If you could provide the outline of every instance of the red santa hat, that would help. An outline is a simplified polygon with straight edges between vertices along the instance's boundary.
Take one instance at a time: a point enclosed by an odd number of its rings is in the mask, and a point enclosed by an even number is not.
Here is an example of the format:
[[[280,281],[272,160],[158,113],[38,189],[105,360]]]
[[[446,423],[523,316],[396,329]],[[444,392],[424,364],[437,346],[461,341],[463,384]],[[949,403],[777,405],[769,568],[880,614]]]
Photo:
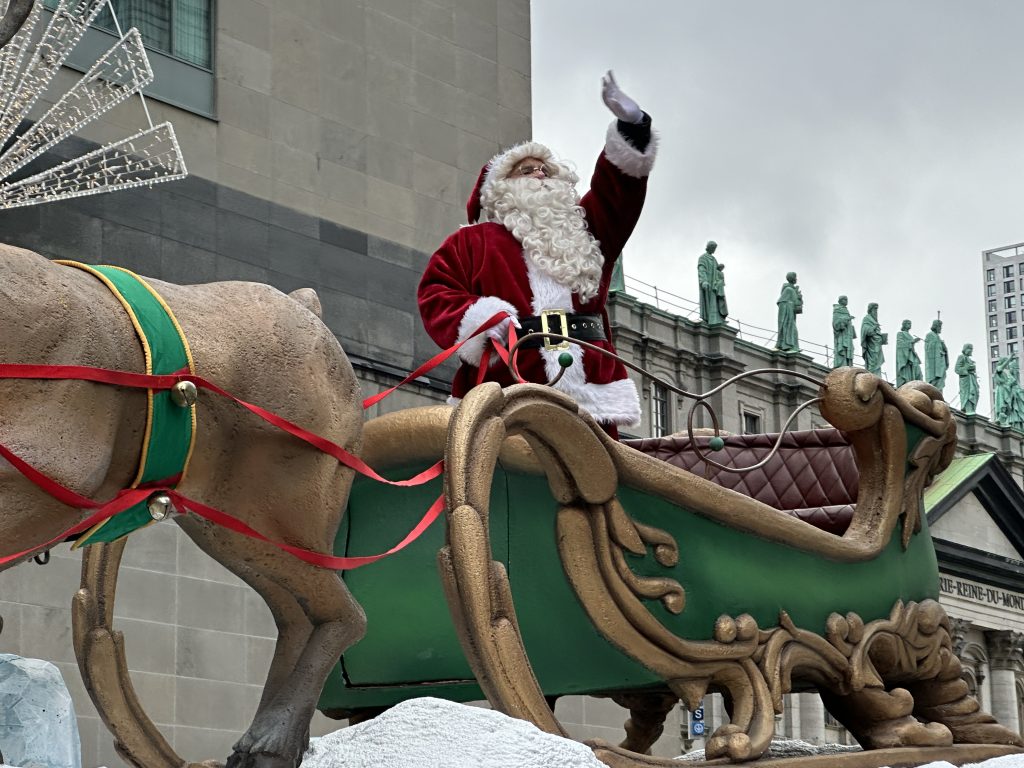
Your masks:
[[[543,162],[549,178],[563,178],[575,184],[578,179],[572,168],[558,160],[550,149],[544,145],[533,141],[525,141],[493,156],[482,168],[467,204],[468,221],[472,224],[478,221],[483,210],[482,200],[492,192],[495,182],[507,178],[515,166],[524,159],[534,157]]]

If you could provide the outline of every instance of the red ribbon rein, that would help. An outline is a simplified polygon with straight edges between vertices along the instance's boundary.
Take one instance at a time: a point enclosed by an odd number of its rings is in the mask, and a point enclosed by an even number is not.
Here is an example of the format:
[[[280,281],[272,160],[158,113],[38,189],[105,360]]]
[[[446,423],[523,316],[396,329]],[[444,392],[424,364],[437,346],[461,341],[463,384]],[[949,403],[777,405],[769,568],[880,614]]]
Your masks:
[[[109,501],[101,503],[75,493],[30,465],[0,443],[0,455],[29,480],[65,506],[97,511],[42,546],[46,549],[90,528],[160,492],[168,495],[179,510],[190,511],[225,528],[271,544],[313,565],[334,570],[350,570],[374,562],[402,550],[418,538],[437,519],[444,507],[443,495],[438,498],[408,535],[392,549],[378,555],[355,557],[336,557],[271,540],[231,515],[188,498],[173,490],[155,485],[122,490]],[[407,480],[392,481],[381,476],[364,462],[335,443],[307,430],[276,414],[234,396],[204,378],[186,373],[163,375],[151,375],[84,366],[62,365],[33,365],[0,363],[0,379],[84,380],[96,383],[155,390],[168,390],[183,380],[233,401],[266,421],[334,458],[342,464],[376,481],[395,486],[417,486],[436,478],[443,472],[443,461],[439,462]],[[502,320],[507,313],[498,312],[486,321],[468,337],[431,358],[396,386],[364,400],[363,409],[378,402],[403,385],[437,366],[453,354],[465,343]],[[22,558],[41,548],[35,545],[30,549],[0,558],[0,566]]]

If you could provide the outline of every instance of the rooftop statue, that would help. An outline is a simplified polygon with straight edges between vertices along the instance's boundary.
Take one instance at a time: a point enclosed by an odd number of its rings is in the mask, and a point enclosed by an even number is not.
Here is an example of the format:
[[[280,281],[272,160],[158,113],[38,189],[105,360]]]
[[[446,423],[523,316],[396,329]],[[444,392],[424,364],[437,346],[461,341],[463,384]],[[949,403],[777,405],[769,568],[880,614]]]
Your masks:
[[[960,355],[955,364],[955,371],[959,377],[959,396],[961,408],[964,414],[971,415],[975,413],[979,395],[979,384],[976,372],[976,364],[972,357],[973,344],[965,344]]]
[[[708,241],[705,252],[698,259],[698,277],[700,293],[700,310],[701,320],[709,326],[724,324],[728,315],[728,309],[725,294],[724,264],[719,263],[714,255],[718,244],[714,241]]]
[[[1016,356],[1008,356],[999,359],[996,365],[994,380],[995,397],[994,420],[999,426],[1005,426],[1024,431],[1024,391],[1020,386],[1019,361]]]
[[[777,302],[778,310],[776,349],[786,352],[799,352],[799,342],[796,321],[796,315],[802,313],[803,305],[802,293],[796,283],[797,277],[796,272],[788,272]]]
[[[932,323],[929,333],[925,336],[925,373],[927,381],[941,391],[944,389],[947,371],[949,366],[949,354],[946,344],[941,338],[942,324],[941,320],[937,319]]]
[[[882,332],[877,316],[878,312],[878,304],[873,302],[868,305],[867,314],[862,321],[860,338],[864,367],[870,372],[881,377],[881,367],[885,360],[882,347],[888,343],[888,335]]]
[[[914,347],[920,338],[910,334],[911,321],[905,319],[897,336],[897,361],[896,384],[898,388],[909,381],[923,380],[920,358]]]
[[[852,316],[847,307],[848,297],[844,295],[838,297],[837,303],[833,305],[832,324],[834,336],[834,347],[833,368],[853,365],[854,355],[854,344],[856,333]]]

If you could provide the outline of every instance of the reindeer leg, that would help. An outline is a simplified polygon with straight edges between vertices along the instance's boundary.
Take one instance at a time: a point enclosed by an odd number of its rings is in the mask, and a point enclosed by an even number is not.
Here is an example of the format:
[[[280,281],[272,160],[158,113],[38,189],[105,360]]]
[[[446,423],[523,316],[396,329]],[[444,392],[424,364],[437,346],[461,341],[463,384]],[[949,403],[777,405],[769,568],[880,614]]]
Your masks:
[[[290,556],[281,555],[285,573],[278,572],[274,574],[284,587],[295,595],[312,627],[312,631],[285,685],[262,703],[251,726],[235,746],[234,753],[228,762],[229,768],[295,768],[305,748],[309,722],[313,715],[323,681],[344,650],[359,640],[365,632],[365,615],[336,573],[300,563]]]

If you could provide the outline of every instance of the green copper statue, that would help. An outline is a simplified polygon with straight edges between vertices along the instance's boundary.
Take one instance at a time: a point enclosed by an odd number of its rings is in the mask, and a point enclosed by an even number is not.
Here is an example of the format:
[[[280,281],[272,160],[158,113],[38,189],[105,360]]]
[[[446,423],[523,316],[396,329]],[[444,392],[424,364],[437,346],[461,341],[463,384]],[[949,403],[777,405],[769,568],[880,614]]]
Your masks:
[[[714,255],[718,244],[714,241],[708,241],[705,252],[699,257],[698,266],[698,276],[700,292],[700,313],[702,321],[710,326],[724,324],[728,315],[728,309],[725,294],[724,264],[719,263]]]
[[[932,324],[929,332],[925,338],[925,373],[928,383],[942,391],[945,385],[946,375],[949,365],[949,356],[947,346],[940,336],[942,329],[942,321],[937,319]]]
[[[884,356],[882,347],[888,343],[888,335],[882,332],[877,318],[878,304],[873,302],[868,305],[867,314],[862,321],[860,337],[862,355],[866,370],[878,376],[882,376],[881,367],[884,362]]]
[[[834,347],[833,368],[853,365],[854,353],[854,342],[856,334],[853,318],[847,307],[848,301],[847,296],[838,296],[838,301],[833,307],[832,324],[834,335]]]
[[[910,334],[911,321],[905,319],[897,336],[896,359],[897,370],[896,377],[896,387],[901,386],[909,381],[922,380],[921,361],[914,347],[920,338]]]
[[[1001,426],[1008,426],[1024,432],[1024,391],[1021,387],[1019,377],[1019,359],[1015,356],[1008,356],[999,359],[996,365],[994,380],[995,398],[994,421]]]
[[[803,305],[802,293],[796,283],[797,277],[796,272],[788,272],[777,302],[778,312],[776,349],[785,352],[799,352],[799,342],[796,321],[796,315],[802,313]]]
[[[958,358],[955,365],[955,371],[959,378],[959,396],[961,409],[965,414],[970,415],[975,413],[979,395],[979,386],[975,362],[972,358],[973,345],[965,344],[962,349],[962,353]]]

